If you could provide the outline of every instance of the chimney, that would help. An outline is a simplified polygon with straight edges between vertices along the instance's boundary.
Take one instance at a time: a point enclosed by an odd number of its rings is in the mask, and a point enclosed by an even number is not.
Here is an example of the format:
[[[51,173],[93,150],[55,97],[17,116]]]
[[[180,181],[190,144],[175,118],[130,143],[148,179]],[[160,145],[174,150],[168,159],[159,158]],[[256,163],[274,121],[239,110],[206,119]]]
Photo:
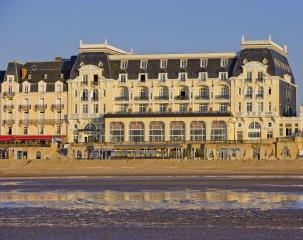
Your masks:
[[[61,62],[62,61],[62,57],[58,56],[56,57],[55,58],[56,63],[57,62]]]
[[[21,79],[25,79],[25,78],[27,75],[27,69],[24,67],[22,67],[21,72]]]

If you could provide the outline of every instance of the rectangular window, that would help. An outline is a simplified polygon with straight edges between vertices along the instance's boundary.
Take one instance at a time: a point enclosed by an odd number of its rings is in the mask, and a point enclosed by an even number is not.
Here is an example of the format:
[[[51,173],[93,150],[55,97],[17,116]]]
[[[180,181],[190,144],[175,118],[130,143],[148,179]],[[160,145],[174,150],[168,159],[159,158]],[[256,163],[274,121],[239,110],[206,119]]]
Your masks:
[[[182,68],[186,68],[187,66],[187,59],[181,59],[180,62],[180,67]]]
[[[127,74],[120,74],[119,77],[121,83],[125,83],[127,79]]]
[[[74,111],[75,114],[79,113],[78,112],[77,104],[75,104]]]
[[[142,69],[146,69],[147,67],[147,65],[148,61],[146,60],[141,60],[140,65],[140,66]]]
[[[120,105],[119,109],[120,107],[119,111],[122,113],[126,113],[127,111],[127,106],[125,105]]]
[[[208,73],[206,72],[201,72],[200,71],[199,76],[200,81],[206,81],[208,78]]]
[[[208,105],[206,104],[199,104],[199,112],[205,113],[208,112]]]
[[[88,76],[89,75],[85,74],[83,76],[83,82],[82,80],[83,85],[87,85],[88,83]]]
[[[126,60],[122,60],[120,64],[120,68],[126,70],[127,68],[127,61]]]
[[[268,93],[270,96],[272,91],[271,87],[269,87],[268,92]]]
[[[167,68],[167,60],[161,60],[160,65],[161,68],[163,69]]]
[[[24,135],[28,135],[28,127],[24,127],[23,132]]]
[[[93,78],[94,83],[97,83],[99,78],[97,74],[95,74],[94,73]]]
[[[180,81],[186,81],[187,79],[187,73],[179,73],[179,77]]]
[[[257,81],[262,82],[263,82],[264,79],[263,72],[258,72],[258,74]]]
[[[166,104],[160,104],[159,107],[159,112],[163,112],[162,113],[167,111],[167,107]]]
[[[44,79],[47,79],[47,74],[44,74]]]
[[[82,107],[82,113],[84,114],[88,114],[88,105],[86,104],[85,103]]]
[[[246,82],[252,82],[252,72],[247,72]]]
[[[44,126],[40,126],[39,129],[39,134],[42,135],[44,134]]]
[[[167,73],[159,73],[159,81],[161,82],[165,82],[167,78]]]
[[[24,92],[27,93],[29,92],[29,86],[25,86],[24,88]]]
[[[259,102],[258,105],[258,111],[259,113],[263,112],[263,102]]]
[[[219,79],[223,81],[226,81],[228,78],[228,73],[226,72],[220,72],[219,75]]]
[[[222,112],[228,112],[228,105],[224,103],[225,104],[220,104],[219,111]]]
[[[272,139],[273,137],[273,132],[272,131],[268,131],[267,133],[267,137],[268,139]]]
[[[56,128],[56,135],[60,135],[61,133],[61,128],[62,127],[58,126]]]
[[[182,112],[187,112],[188,110],[188,105],[186,104],[180,104],[179,107],[179,111]]]
[[[225,68],[226,67],[228,66],[228,59],[227,58],[223,58],[222,57],[220,66]]]
[[[99,111],[98,112],[99,109],[98,104],[94,104],[93,107],[93,113],[98,113]]]
[[[243,131],[237,131],[237,140],[243,140]]]
[[[240,88],[238,88],[238,95],[241,95],[242,91],[242,89]]]
[[[142,73],[140,75],[139,73],[139,78],[140,82],[144,83],[145,81],[146,83],[147,75],[148,74]]]
[[[248,102],[246,105],[246,111],[248,112],[252,112],[253,111],[252,108],[252,102]]]
[[[238,103],[238,112],[241,112],[242,111],[241,104],[242,103]]]
[[[139,105],[139,111],[140,113],[144,113],[147,112],[147,106],[145,105]]]
[[[200,67],[202,68],[206,68],[208,63],[208,60],[206,59],[201,59],[200,62]]]

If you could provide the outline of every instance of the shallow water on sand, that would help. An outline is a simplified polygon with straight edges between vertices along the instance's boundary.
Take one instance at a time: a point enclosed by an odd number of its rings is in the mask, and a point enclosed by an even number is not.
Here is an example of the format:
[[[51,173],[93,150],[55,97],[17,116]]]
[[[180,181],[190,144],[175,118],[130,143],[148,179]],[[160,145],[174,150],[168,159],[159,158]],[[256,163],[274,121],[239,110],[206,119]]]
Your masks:
[[[205,176],[203,177],[115,177],[93,178],[49,178],[27,179],[0,179],[0,239],[203,239],[302,239],[303,233],[303,181],[302,177],[230,176]]]

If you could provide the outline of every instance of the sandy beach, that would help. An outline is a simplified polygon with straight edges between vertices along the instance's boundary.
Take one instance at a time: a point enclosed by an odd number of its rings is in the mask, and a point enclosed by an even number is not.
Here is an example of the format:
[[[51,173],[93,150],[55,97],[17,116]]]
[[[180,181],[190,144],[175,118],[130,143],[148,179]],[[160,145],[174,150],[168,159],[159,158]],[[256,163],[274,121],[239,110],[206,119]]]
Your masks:
[[[142,175],[150,176],[181,175],[230,175],[263,175],[299,175],[303,174],[303,160],[271,160],[249,161],[229,160],[221,161],[199,160],[155,159],[125,160],[84,160],[62,159],[53,159],[49,160],[0,160],[0,177],[47,177],[80,176],[129,176]]]

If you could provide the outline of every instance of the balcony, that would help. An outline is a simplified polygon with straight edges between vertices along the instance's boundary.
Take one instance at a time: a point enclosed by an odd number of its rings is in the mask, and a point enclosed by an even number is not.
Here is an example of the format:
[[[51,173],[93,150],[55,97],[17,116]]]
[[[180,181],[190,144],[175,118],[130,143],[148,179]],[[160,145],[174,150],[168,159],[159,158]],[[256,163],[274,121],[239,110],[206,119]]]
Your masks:
[[[14,105],[10,104],[6,104],[5,106],[4,104],[4,111],[11,110],[15,109],[14,108]]]
[[[99,98],[97,97],[93,97],[92,96],[91,101],[96,101],[94,102],[99,101]]]
[[[2,123],[4,125],[12,125],[16,122],[15,121],[11,119],[9,120],[3,120]]]
[[[81,86],[87,86],[88,85],[88,81],[82,81],[81,84]]]
[[[264,95],[262,94],[258,94],[257,93],[256,98],[261,99],[265,98],[264,97]]]
[[[153,99],[158,100],[169,100],[169,96],[155,96],[155,98]]]
[[[252,99],[253,95],[251,94],[247,94],[246,93],[245,98],[248,98]]]
[[[148,99],[149,101],[148,96],[139,96],[134,98],[136,99],[134,100],[141,101],[148,101]]]
[[[59,125],[65,122],[65,120],[63,119],[36,119],[32,120],[29,120],[29,123],[39,125]]]
[[[184,96],[180,95],[178,96],[177,96],[173,99],[178,100],[189,100],[189,96]]]
[[[255,80],[257,80],[257,82],[264,82],[264,78],[263,77],[259,77]]]
[[[31,120],[27,119],[23,119],[19,121],[19,124],[22,125],[27,125],[31,123]]]
[[[51,109],[52,107],[52,111],[56,110],[54,111],[60,111],[64,108],[64,104],[52,104]]]
[[[45,111],[47,109],[47,105],[45,104],[39,104],[35,105],[35,110],[38,111]]]
[[[228,95],[218,95],[214,98],[216,99],[223,100],[229,100],[230,98],[230,96]]]
[[[99,81],[92,81],[91,84],[93,86],[98,86],[99,85]]]
[[[209,100],[209,96],[207,95],[198,95],[200,96],[196,96],[195,99],[198,100]]]
[[[81,101],[88,101],[89,98],[87,97],[81,97]]]
[[[19,111],[27,111],[31,109],[31,105],[29,104],[22,104],[24,105],[19,105]]]
[[[247,78],[246,77],[245,82],[251,83],[252,82],[252,78]]]
[[[115,101],[129,101],[129,97],[127,96],[118,96],[120,97],[115,97]]]
[[[5,97],[9,97],[10,98],[15,96],[15,93],[13,92],[4,92],[3,95]]]

